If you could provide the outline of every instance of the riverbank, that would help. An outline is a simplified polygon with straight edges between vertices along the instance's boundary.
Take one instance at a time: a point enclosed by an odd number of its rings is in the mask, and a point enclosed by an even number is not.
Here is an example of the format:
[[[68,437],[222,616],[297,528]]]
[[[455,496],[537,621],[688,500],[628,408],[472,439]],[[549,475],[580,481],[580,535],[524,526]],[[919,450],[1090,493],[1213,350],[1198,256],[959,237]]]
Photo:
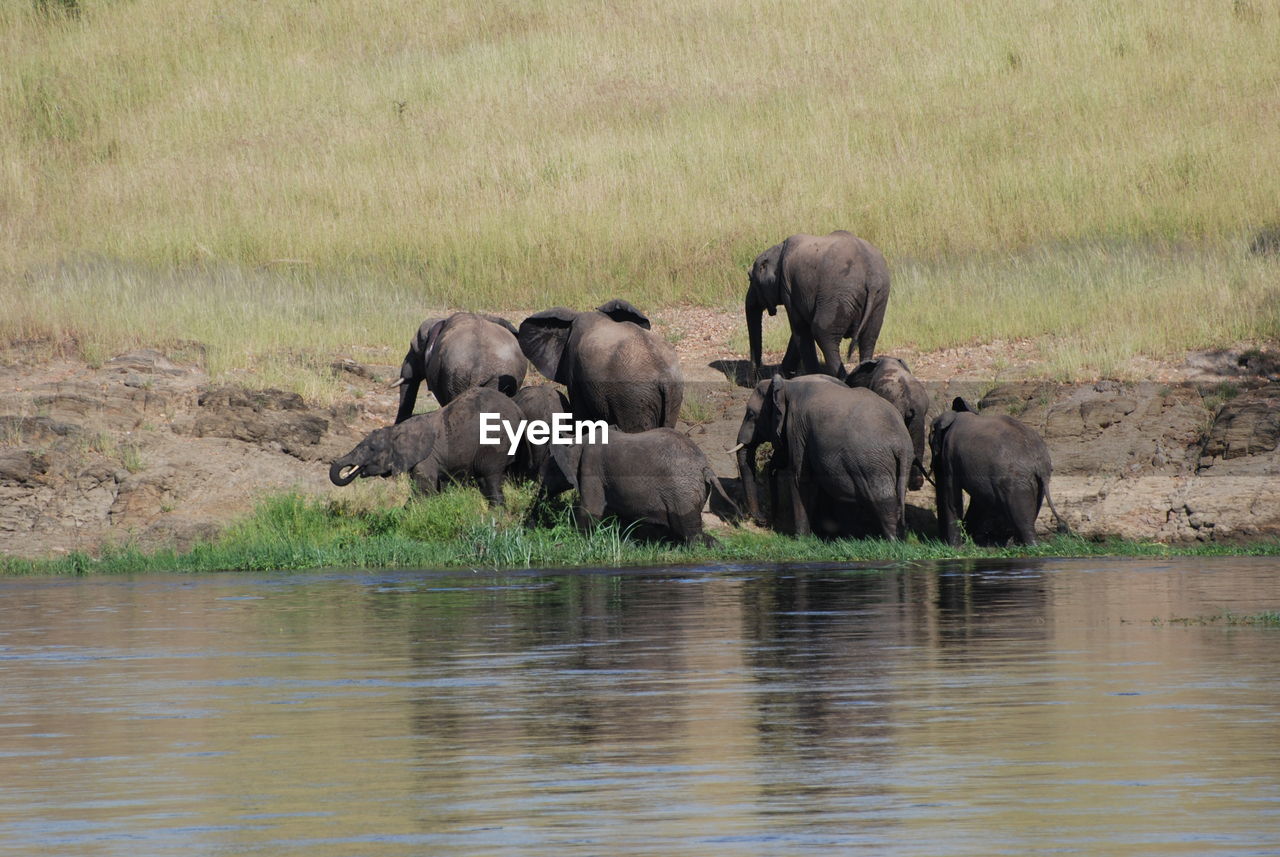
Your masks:
[[[192,345],[181,351],[138,350],[91,363],[44,342],[4,351],[0,366],[0,551],[10,570],[36,569],[27,560],[52,560],[51,569],[238,568],[403,564],[500,566],[790,559],[903,559],[990,554],[954,553],[933,543],[933,497],[928,487],[908,496],[908,520],[915,540],[903,546],[794,540],[746,528],[738,532],[710,513],[705,524],[723,543],[719,552],[675,552],[620,543],[616,534],[578,541],[577,534],[492,524],[482,505],[445,535],[397,529],[409,496],[405,483],[371,479],[340,490],[327,481],[327,463],[394,417],[395,397],[385,388],[397,366],[359,361],[359,349],[315,368],[343,389],[333,404],[319,404],[295,392],[258,387],[250,373],[210,379]],[[1036,352],[1024,344],[997,343],[963,349],[903,353],[927,386],[936,412],[958,395],[1028,422],[1045,436],[1054,459],[1054,502],[1079,540],[1049,542],[1046,550],[1059,553],[1189,550],[1271,550],[1280,530],[1280,363],[1266,347],[1191,354],[1183,360],[1137,368],[1151,380],[1057,383],[1035,376]],[[732,356],[737,317],[728,311],[677,309],[655,313],[655,325],[678,347],[688,383],[682,428],[702,447],[730,493],[739,492],[731,448],[749,389],[743,382],[744,362]],[[288,498],[321,521],[309,535],[275,541],[234,535],[265,514],[273,521]],[[1040,520],[1043,536],[1052,536],[1053,522],[1046,509]]]
[[[741,563],[903,563],[947,559],[1071,557],[1280,556],[1280,537],[1240,543],[1190,542],[1174,545],[1118,539],[1092,540],[1073,535],[1056,535],[1031,548],[985,548],[967,544],[958,548],[915,535],[902,542],[867,539],[798,538],[751,529],[720,531],[715,546],[674,547],[630,541],[614,522],[589,533],[579,532],[564,513],[550,526],[531,528],[521,522],[533,491],[508,491],[517,495],[513,508],[490,514],[478,490],[454,489],[436,498],[416,498],[404,506],[356,511],[340,503],[288,493],[259,502],[253,513],[210,541],[197,542],[187,551],[165,549],[149,552],[130,546],[106,548],[96,555],[78,552],[54,559],[32,560],[0,557],[0,575],[65,575],[169,572],[286,571],[328,568],[359,569],[417,568],[501,571],[532,569],[706,566]]]

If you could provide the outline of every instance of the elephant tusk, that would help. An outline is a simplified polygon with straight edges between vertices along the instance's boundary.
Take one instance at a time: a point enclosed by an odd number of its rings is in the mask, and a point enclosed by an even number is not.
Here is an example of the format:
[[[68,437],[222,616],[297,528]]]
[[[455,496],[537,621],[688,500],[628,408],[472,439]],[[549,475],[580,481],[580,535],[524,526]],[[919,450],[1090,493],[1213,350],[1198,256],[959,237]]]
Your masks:
[[[406,383],[405,379],[401,377],[396,379],[395,381],[388,385],[387,389],[390,390],[395,389]]]
[[[340,472],[340,478],[346,479],[350,477],[353,477],[358,474],[362,467],[361,465],[352,465],[342,469]]]
[[[732,454],[736,453],[740,450],[745,447],[745,443],[738,443],[737,445],[725,451],[728,454]]]

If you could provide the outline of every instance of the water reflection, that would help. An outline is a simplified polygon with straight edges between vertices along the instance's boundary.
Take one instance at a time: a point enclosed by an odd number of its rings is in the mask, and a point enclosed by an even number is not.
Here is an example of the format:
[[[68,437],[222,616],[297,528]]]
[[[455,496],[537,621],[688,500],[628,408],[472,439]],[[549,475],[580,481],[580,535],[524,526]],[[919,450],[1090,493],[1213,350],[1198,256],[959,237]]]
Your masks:
[[[1274,560],[1121,562],[1027,560],[861,568],[769,566],[700,571],[488,576],[415,574],[0,581],[0,848],[16,854],[225,852],[275,854],[798,854],[842,852],[976,854],[1062,850],[1089,853],[1264,853],[1280,839],[1280,628],[1152,623],[1152,619],[1278,609],[1280,596]]]

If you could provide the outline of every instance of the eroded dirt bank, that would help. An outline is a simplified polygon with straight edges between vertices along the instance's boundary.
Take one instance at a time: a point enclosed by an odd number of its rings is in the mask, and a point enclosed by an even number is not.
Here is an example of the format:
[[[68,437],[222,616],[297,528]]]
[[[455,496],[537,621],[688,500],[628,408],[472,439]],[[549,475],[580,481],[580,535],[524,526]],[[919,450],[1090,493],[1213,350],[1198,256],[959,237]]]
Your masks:
[[[174,363],[157,351],[141,350],[115,357],[95,369],[75,360],[31,362],[16,348],[0,358],[0,552],[27,558],[98,549],[104,543],[186,548],[249,511],[257,497],[287,489],[328,496],[327,462],[394,417],[395,397],[384,388],[397,367],[338,361],[329,369],[343,379],[348,395],[335,407],[316,407],[296,394],[215,384],[198,366]],[[1074,530],[1084,535],[1167,541],[1244,539],[1280,536],[1280,382],[1274,361],[1243,353],[1197,356],[1148,382],[1062,385],[1043,381],[1000,381],[979,368],[983,349],[908,356],[940,410],[957,395],[1024,420],[1044,434],[1053,455],[1055,504]],[[742,362],[712,359],[711,339],[691,337],[679,342],[688,382],[686,412],[697,424],[683,424],[733,491],[737,487],[733,459],[723,451],[732,446],[749,390],[734,381]],[[913,524],[928,529],[934,500],[927,486],[909,497]],[[1051,522],[1046,510],[1039,521],[1047,532]]]

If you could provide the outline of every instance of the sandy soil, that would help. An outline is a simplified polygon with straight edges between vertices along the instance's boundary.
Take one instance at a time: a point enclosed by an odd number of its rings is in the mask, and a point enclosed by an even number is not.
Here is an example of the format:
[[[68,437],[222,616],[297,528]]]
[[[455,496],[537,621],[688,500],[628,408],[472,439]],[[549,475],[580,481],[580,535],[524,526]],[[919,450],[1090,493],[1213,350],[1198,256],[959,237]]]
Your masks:
[[[327,479],[327,463],[394,417],[396,399],[385,387],[399,367],[362,363],[360,351],[340,356],[328,369],[342,379],[347,395],[334,406],[317,406],[294,394],[213,382],[200,367],[145,349],[116,357],[95,368],[70,357],[48,358],[49,348],[16,345],[0,352],[0,552],[27,557],[99,549],[104,543],[186,547],[249,511],[257,497],[284,490],[341,497]],[[898,350],[929,389],[936,411],[958,393],[1020,417],[1043,433],[1055,458],[1053,492],[1059,509],[1079,533],[1170,541],[1255,538],[1280,536],[1280,349],[1253,345],[1163,362],[1139,361],[1128,375],[1146,381],[1057,384],[1039,379],[1033,343],[988,343],[927,353]],[[735,463],[725,451],[733,445],[747,394],[744,354],[725,353],[742,322],[737,313],[686,307],[656,312],[653,325],[676,345],[687,378],[685,430],[700,444],[731,492],[737,490]],[[930,532],[933,499],[927,487],[910,495],[911,519],[925,535]]]

